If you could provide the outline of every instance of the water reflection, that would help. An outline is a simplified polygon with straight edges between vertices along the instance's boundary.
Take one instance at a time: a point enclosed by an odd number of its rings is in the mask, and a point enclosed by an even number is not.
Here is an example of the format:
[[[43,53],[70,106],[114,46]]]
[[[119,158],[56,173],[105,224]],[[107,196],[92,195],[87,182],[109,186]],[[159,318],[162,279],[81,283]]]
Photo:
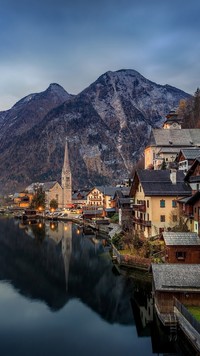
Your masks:
[[[107,250],[107,243],[105,238],[101,239],[91,231],[82,231],[81,227],[75,224],[49,221],[25,225],[16,220],[0,220],[0,313],[1,317],[0,326],[0,354],[5,355],[71,355],[106,355],[110,354],[121,355],[136,355],[147,356],[166,352],[179,355],[174,343],[169,341],[169,335],[161,329],[154,316],[150,281],[137,273],[131,276],[125,271],[119,271],[113,264]],[[24,343],[20,342],[22,335],[26,337]]]
[[[1,251],[0,262],[2,266],[0,273],[0,278],[10,280],[15,287],[24,295],[32,299],[38,299],[43,301],[53,310],[57,310],[63,307],[71,297],[80,299],[91,308],[97,312],[104,318],[111,323],[116,322],[127,324],[133,323],[133,318],[130,314],[130,292],[126,278],[121,276],[115,277],[112,271],[112,262],[99,241],[92,236],[88,238],[81,234],[78,226],[69,222],[65,223],[49,222],[45,224],[41,222],[36,225],[29,224],[23,225],[10,220],[1,221],[0,227],[1,231],[0,236],[0,247]]]

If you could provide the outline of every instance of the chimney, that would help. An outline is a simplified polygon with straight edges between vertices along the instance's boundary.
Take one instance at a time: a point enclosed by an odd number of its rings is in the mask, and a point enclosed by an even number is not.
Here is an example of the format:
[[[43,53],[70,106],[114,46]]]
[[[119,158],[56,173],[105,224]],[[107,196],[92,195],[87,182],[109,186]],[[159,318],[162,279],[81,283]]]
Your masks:
[[[176,184],[177,180],[177,174],[176,170],[174,170],[170,172],[170,179],[172,183],[172,184]]]

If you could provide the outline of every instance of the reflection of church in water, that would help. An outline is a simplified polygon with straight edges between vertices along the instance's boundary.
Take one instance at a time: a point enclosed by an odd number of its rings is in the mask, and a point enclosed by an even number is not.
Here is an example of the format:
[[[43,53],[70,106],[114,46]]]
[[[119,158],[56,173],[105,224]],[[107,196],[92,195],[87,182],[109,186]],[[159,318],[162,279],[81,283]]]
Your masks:
[[[46,236],[51,239],[57,244],[61,243],[63,261],[64,265],[65,275],[66,286],[66,290],[68,290],[68,286],[69,268],[70,260],[72,252],[72,222],[62,222],[60,221],[59,223],[55,222],[50,222],[50,223],[46,225]]]

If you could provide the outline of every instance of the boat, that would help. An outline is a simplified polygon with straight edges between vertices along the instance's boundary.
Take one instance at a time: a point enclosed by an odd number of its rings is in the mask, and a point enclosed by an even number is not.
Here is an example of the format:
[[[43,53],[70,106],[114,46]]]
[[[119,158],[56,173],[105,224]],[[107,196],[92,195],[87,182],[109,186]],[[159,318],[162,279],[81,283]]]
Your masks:
[[[38,218],[37,213],[37,211],[35,210],[27,209],[27,211],[26,209],[22,215],[22,220],[36,220],[37,216]]]

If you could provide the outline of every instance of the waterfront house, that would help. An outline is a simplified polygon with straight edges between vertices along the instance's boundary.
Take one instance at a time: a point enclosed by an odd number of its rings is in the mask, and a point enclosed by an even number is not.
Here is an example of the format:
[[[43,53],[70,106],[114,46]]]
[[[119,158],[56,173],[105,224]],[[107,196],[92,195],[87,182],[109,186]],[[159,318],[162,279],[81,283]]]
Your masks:
[[[87,201],[87,197],[88,191],[83,190],[79,190],[75,192],[74,192],[72,196],[72,204],[76,207],[82,208],[82,207],[86,206]]]
[[[197,234],[198,233],[188,232],[163,232],[162,236],[164,240],[165,246],[165,262],[170,263],[176,263],[183,264],[181,263],[192,264],[200,264],[200,239]]]
[[[111,205],[115,210],[115,212],[119,214],[119,224],[123,229],[127,229],[131,227],[132,225],[132,198],[130,198],[130,187],[121,187],[115,192],[112,202],[111,200]]]
[[[103,186],[96,186],[88,192],[87,197],[87,207],[99,209],[103,209],[103,215],[106,216],[110,213],[112,214],[116,211],[115,210],[112,206],[111,202],[115,193],[118,188],[117,187]]]
[[[13,199],[14,205],[20,208],[29,208],[30,206],[31,200],[32,202],[33,194],[31,193],[26,192],[28,191],[23,191],[25,192],[15,193]]]
[[[157,313],[162,322],[164,323],[168,320],[169,322],[169,315],[173,314],[174,308],[174,297],[185,306],[196,306],[200,307],[200,264],[152,264],[152,278],[153,276],[152,287],[153,293],[155,306]]]
[[[184,175],[183,171],[171,172],[168,170],[136,170],[130,193],[130,197],[133,198],[133,226],[135,231],[142,237],[149,237],[157,235],[163,231],[177,224],[177,200],[183,197],[191,196],[191,188],[184,180]]]

